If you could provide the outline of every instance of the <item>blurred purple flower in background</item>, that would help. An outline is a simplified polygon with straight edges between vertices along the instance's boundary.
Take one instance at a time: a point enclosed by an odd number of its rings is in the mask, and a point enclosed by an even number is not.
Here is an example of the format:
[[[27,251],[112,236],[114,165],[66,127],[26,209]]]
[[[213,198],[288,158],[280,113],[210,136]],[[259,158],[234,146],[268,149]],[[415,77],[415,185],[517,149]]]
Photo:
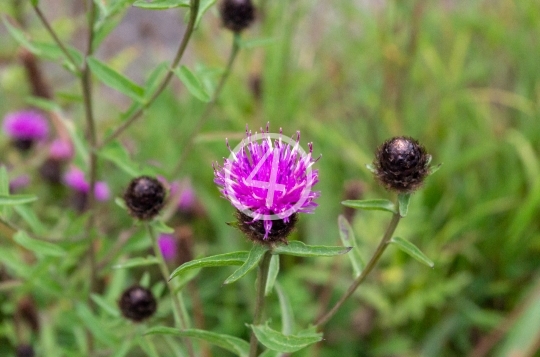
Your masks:
[[[30,183],[30,178],[28,175],[24,174],[11,179],[9,183],[9,189],[10,193],[14,193],[18,191],[23,188],[27,187]]]
[[[107,201],[110,197],[110,191],[108,186],[106,182],[102,181],[98,181],[95,185],[95,192],[94,190],[95,198],[99,201]]]
[[[176,240],[174,236],[169,234],[161,234],[158,239],[158,244],[161,252],[165,260],[170,261],[175,259],[177,254],[177,245]]]
[[[72,158],[73,154],[73,149],[71,143],[68,141],[60,139],[55,139],[51,144],[49,150],[49,154],[50,158],[58,160],[68,160]]]
[[[13,141],[16,147],[23,151],[30,149],[35,141],[46,139],[49,131],[47,119],[40,113],[34,110],[26,110],[9,113],[5,117],[3,123],[3,130]]]
[[[85,176],[83,171],[75,167],[71,167],[68,171],[64,176],[64,183],[69,187],[80,193],[88,193],[90,189],[90,184],[86,181]],[[99,201],[107,201],[110,197],[110,190],[106,182],[102,181],[97,181],[95,185],[94,194],[95,198]]]

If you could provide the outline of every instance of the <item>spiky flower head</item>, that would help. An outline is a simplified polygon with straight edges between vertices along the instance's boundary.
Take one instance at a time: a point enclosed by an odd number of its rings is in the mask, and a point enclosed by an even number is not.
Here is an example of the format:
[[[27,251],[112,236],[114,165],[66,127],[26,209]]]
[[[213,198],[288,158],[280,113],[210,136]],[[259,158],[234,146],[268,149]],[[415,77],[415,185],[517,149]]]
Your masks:
[[[252,0],[223,0],[220,7],[220,12],[223,26],[234,32],[240,32],[251,25],[255,18],[255,8],[251,1]]]
[[[147,176],[141,176],[132,180],[129,185],[124,194],[124,199],[127,207],[131,215],[140,220],[150,220],[158,214],[164,206],[166,194],[166,190],[163,184],[158,179]]]
[[[24,151],[30,149],[35,141],[42,140],[47,137],[49,129],[47,120],[40,112],[33,110],[25,110],[10,113],[5,116],[3,123],[3,130],[8,136],[12,138],[14,145],[19,149]]]
[[[215,177],[214,181],[220,188],[221,194],[237,208],[238,227],[249,238],[260,243],[270,243],[278,241],[286,242],[286,237],[292,230],[297,220],[297,213],[311,213],[317,205],[314,201],[321,193],[310,190],[318,181],[318,170],[312,170],[312,165],[317,161],[312,158],[313,146],[309,143],[309,153],[305,153],[300,146],[300,133],[297,132],[295,141],[282,136],[282,131],[278,134],[271,134],[267,125],[266,131],[261,130],[261,134],[252,135],[246,128],[246,137],[234,151],[227,142],[231,154],[229,158],[224,160],[223,167],[214,165]]]
[[[399,193],[410,193],[416,190],[422,185],[424,180],[429,173],[429,167],[430,155],[427,154],[425,148],[417,141],[410,137],[401,136],[392,138],[386,141],[377,149],[376,156],[373,164],[375,169],[374,175],[381,185],[387,189],[395,191]]]
[[[140,322],[150,317],[155,313],[157,306],[156,299],[151,291],[138,285],[134,285],[123,292],[118,303],[123,316],[135,322]]]

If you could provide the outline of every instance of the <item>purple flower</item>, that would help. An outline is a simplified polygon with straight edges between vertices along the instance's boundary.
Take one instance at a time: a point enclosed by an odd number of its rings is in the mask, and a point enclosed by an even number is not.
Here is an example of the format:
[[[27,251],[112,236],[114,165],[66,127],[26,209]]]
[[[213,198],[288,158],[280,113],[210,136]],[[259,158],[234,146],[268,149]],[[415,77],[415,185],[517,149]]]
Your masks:
[[[110,197],[110,191],[108,186],[106,182],[102,181],[98,181],[97,183],[96,181],[94,192],[96,200],[101,201],[107,201]]]
[[[19,176],[9,181],[9,189],[10,193],[13,193],[18,191],[26,187],[30,184],[30,178],[28,175],[24,174]]]
[[[67,186],[75,190],[80,192],[87,193],[90,188],[90,184],[86,181],[85,176],[83,171],[75,167],[71,167],[68,171],[64,176],[64,181]]]
[[[6,115],[3,122],[3,129],[5,133],[13,139],[26,140],[41,140],[46,138],[48,134],[48,121],[43,115],[36,111],[29,110],[27,111],[23,111],[13,112]]]
[[[59,160],[70,160],[73,155],[73,149],[71,143],[68,141],[60,139],[55,139],[51,144],[49,150],[49,156],[54,159]]]
[[[175,237],[173,235],[165,234],[161,234],[158,239],[158,244],[161,252],[164,258],[164,259],[169,261],[175,259],[177,252],[177,246]]]
[[[312,156],[313,146],[309,144],[309,153],[305,153],[299,146],[300,133],[298,131],[295,140],[282,137],[281,130],[279,134],[270,134],[267,126],[266,131],[261,130],[261,134],[252,135],[246,128],[247,138],[233,151],[227,143],[231,152],[230,158],[224,160],[224,167],[214,166],[215,176],[214,182],[218,185],[223,196],[227,199],[238,209],[239,227],[249,238],[259,241],[284,241],[286,237],[292,230],[298,212],[311,213],[317,205],[314,201],[321,193],[310,190],[318,181],[318,171],[310,168],[318,160],[313,160]]]

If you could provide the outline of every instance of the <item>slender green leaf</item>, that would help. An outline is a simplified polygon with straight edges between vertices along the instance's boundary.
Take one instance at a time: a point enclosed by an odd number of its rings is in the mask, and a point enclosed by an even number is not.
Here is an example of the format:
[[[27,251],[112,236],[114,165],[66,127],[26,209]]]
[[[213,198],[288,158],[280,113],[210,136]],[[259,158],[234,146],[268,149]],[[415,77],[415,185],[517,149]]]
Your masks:
[[[1,167],[0,165],[0,196],[8,196],[9,194],[9,176],[6,168],[3,164]]]
[[[38,236],[45,235],[48,229],[40,220],[34,210],[33,210],[28,206],[23,205],[19,205],[12,208],[23,218],[23,219],[30,227],[33,233],[37,234]]]
[[[113,163],[120,169],[132,177],[140,176],[140,170],[137,164],[132,161],[126,149],[117,141],[113,141],[98,152],[99,156]]]
[[[285,290],[278,284],[276,284],[276,290],[278,295],[280,307],[282,322],[282,333],[286,335],[291,334],[294,330],[295,326],[294,311],[291,304],[290,300],[287,295]]]
[[[248,40],[241,40],[240,42],[240,46],[247,49],[266,46],[276,43],[277,39],[274,37],[270,37],[272,38],[260,38]]]
[[[136,340],[140,348],[145,352],[146,356],[151,357],[160,357],[158,351],[157,351],[155,346],[151,340],[145,336],[137,336]]]
[[[263,353],[258,356],[260,357],[281,357],[283,354],[281,352],[275,351],[268,349],[267,350],[263,352]]]
[[[24,32],[18,28],[12,25],[6,16],[2,16],[2,21],[4,25],[13,38],[20,44],[32,52],[37,55],[41,54],[39,50],[35,47]]]
[[[158,264],[158,259],[153,256],[149,256],[145,258],[139,257],[130,259],[124,262],[112,266],[113,269],[121,269],[137,267],[142,266],[146,266],[151,265]]]
[[[169,69],[169,64],[164,62],[156,66],[153,70],[148,77],[145,84],[145,100],[148,101],[155,92],[158,87],[161,83],[162,80],[165,76]]]
[[[154,220],[151,224],[151,225],[158,233],[162,233],[169,234],[174,233],[174,229],[166,224],[161,220],[157,219],[159,220]]]
[[[265,288],[265,296],[267,296],[272,292],[277,276],[279,272],[279,255],[273,255],[271,258],[269,268],[268,277],[267,282]]]
[[[366,168],[371,172],[374,173],[378,172],[377,171],[374,165],[370,164],[366,164]]]
[[[36,55],[40,55],[40,57],[52,60],[62,59],[69,63],[70,60],[59,46],[53,43],[37,42],[32,42],[33,46],[37,52]],[[66,45],[66,49],[73,60],[74,60],[76,65],[80,66],[83,60],[83,55],[76,49]]]
[[[354,276],[358,276],[364,268],[365,264],[360,253],[354,234],[353,230],[346,218],[342,215],[339,215],[338,220],[338,224],[340,237],[342,242],[344,246],[349,246],[353,247],[351,251],[348,255],[350,261],[354,272]]]
[[[283,244],[279,245],[272,250],[272,254],[281,254],[304,257],[326,257],[340,255],[348,253],[353,247],[327,246],[315,246],[307,245],[302,242],[298,241],[291,241],[287,244]]]
[[[249,343],[236,337],[203,330],[193,329],[180,330],[175,328],[158,326],[151,328],[145,332],[146,335],[153,334],[170,334],[182,337],[189,337],[199,339],[232,352],[242,357],[247,357],[249,354]]]
[[[150,2],[145,0],[138,0],[133,3],[133,6],[145,9],[154,10],[161,10],[174,8],[179,7],[190,7],[190,0],[155,0]]]
[[[429,167],[429,175],[431,175],[438,171],[441,168],[442,164],[441,162],[441,164],[435,165]]]
[[[99,320],[92,312],[87,305],[78,302],[75,308],[76,313],[86,327],[91,331],[93,336],[100,341],[106,345],[111,346],[116,344],[116,340],[111,333],[110,333],[103,328],[103,324]]]
[[[91,294],[91,299],[108,314],[113,317],[119,317],[120,315],[118,308],[107,301],[101,296],[96,294]]]
[[[37,197],[33,195],[0,195],[0,206],[7,205],[17,205],[29,203],[37,200]]]
[[[393,213],[397,213],[396,207],[391,201],[383,199],[371,199],[369,200],[346,200],[341,203],[346,206],[357,209],[370,210],[378,210],[385,211]]]
[[[403,194],[399,194],[398,197],[399,213],[401,217],[405,217],[406,216],[408,212],[408,208],[411,196],[410,193],[405,193]]]
[[[96,76],[101,81],[106,85],[122,93],[139,102],[143,102],[144,98],[144,89],[136,84],[126,77],[102,62],[92,57],[88,57],[87,62],[91,70]]]
[[[185,263],[180,266],[173,271],[169,279],[171,279],[182,274],[191,269],[197,269],[205,267],[214,267],[223,266],[240,265],[244,264],[248,257],[249,253],[246,251],[239,251],[237,252],[227,253],[193,260]]]
[[[25,102],[29,105],[43,110],[52,112],[61,110],[60,105],[52,100],[50,100],[38,97],[32,96],[30,96],[25,98]]]
[[[390,241],[390,243],[394,244],[403,251],[411,256],[420,262],[432,268],[433,268],[435,263],[422,253],[415,245],[408,241],[402,238],[398,237],[393,237]]]
[[[254,244],[252,249],[250,250],[249,255],[242,266],[238,269],[231,275],[225,280],[224,284],[228,284],[236,281],[245,275],[250,271],[255,268],[265,253],[269,249],[267,246],[256,244]]]
[[[218,0],[201,0],[200,3],[199,9],[196,20],[195,25],[195,27],[198,27],[199,24],[201,19],[205,12],[209,10],[216,2]]]
[[[31,238],[28,234],[23,231],[19,231],[13,236],[14,241],[25,248],[38,254],[43,254],[43,255],[60,257],[65,255],[66,251],[61,247],[55,244]]]
[[[286,335],[270,328],[267,323],[264,325],[257,325],[259,326],[250,325],[258,340],[266,347],[275,351],[288,353],[292,353],[322,340],[322,333],[317,333],[312,329],[304,330],[295,335]]]
[[[189,70],[186,66],[183,65],[178,68],[174,70],[175,73],[180,79],[192,95],[193,95],[198,99],[204,102],[210,102],[210,97],[204,88],[202,84],[195,74]]]

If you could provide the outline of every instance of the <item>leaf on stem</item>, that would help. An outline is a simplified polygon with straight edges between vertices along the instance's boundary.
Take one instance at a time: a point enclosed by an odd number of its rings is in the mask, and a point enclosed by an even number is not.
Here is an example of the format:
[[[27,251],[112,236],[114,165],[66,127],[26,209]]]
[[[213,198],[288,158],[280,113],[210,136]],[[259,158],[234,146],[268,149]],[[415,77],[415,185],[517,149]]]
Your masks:
[[[342,202],[343,205],[351,208],[367,210],[376,210],[385,211],[393,213],[397,213],[396,209],[395,204],[388,200],[382,199],[371,199],[367,200],[347,200]]]
[[[420,262],[432,268],[434,267],[434,262],[431,260],[414,245],[410,242],[402,238],[398,237],[393,237],[389,243],[394,244],[403,251]]]
[[[229,284],[236,281],[245,275],[250,271],[255,268],[264,255],[269,249],[269,247],[262,245],[254,244],[252,249],[250,251],[248,256],[243,265],[227,278],[224,282],[224,284]]]
[[[276,289],[279,301],[282,321],[282,333],[286,335],[291,334],[294,330],[295,325],[294,312],[290,300],[285,291],[279,284],[276,284]]]
[[[246,251],[238,251],[235,252],[217,255],[212,256],[193,260],[185,263],[180,266],[173,271],[169,279],[172,279],[192,269],[197,269],[205,267],[214,267],[225,266],[240,265],[244,264],[248,257],[249,253]]]
[[[113,163],[120,169],[132,177],[140,176],[141,172],[138,164],[134,163],[131,159],[126,149],[117,141],[113,141],[101,149],[98,153],[99,156]]]
[[[31,238],[28,234],[23,231],[18,231],[13,237],[14,241],[25,248],[36,253],[49,256],[60,257],[65,255],[66,251],[61,247],[55,244]]]
[[[123,75],[102,62],[92,57],[88,57],[87,62],[92,72],[102,83],[122,93],[136,101],[140,102],[144,102],[144,89]]]
[[[312,328],[301,331],[294,335],[287,335],[272,329],[269,327],[268,322],[264,325],[257,325],[259,326],[250,325],[258,340],[260,342],[266,347],[272,350],[287,353],[292,353],[322,340],[322,333],[318,333]]]
[[[351,246],[352,248],[351,252],[347,255],[351,263],[353,270],[355,276],[359,276],[364,268],[365,267],[365,263],[362,258],[355,238],[353,230],[346,218],[342,215],[339,215],[338,220],[338,224],[340,237],[342,242],[344,246]]]
[[[280,254],[296,256],[303,257],[326,257],[340,255],[348,253],[353,247],[327,246],[317,246],[307,245],[302,242],[298,241],[291,241],[287,244],[282,244],[277,246],[272,250],[272,254]]]
[[[174,328],[162,326],[158,326],[149,329],[145,333],[145,335],[156,334],[165,334],[174,335],[182,337],[189,337],[199,339],[232,352],[242,357],[248,357],[249,353],[249,343],[239,338],[230,335],[220,334],[208,331],[196,329],[191,329],[181,330]]]
[[[19,205],[29,203],[37,200],[38,199],[36,196],[32,195],[0,195],[0,206],[9,205],[13,206],[14,205]]]
[[[202,0],[200,1],[199,10],[196,19],[195,24],[195,28],[197,28],[203,15],[207,11],[215,4],[217,0]]]
[[[268,296],[272,291],[273,290],[276,279],[279,272],[279,255],[273,255],[270,260],[268,276],[265,289],[265,296]]]
[[[198,77],[184,65],[183,65],[178,68],[174,69],[174,73],[179,77],[182,82],[186,87],[190,93],[198,99],[204,102],[210,102],[210,97],[208,93],[207,93]]]
[[[406,216],[408,212],[408,208],[410,200],[411,194],[409,193],[402,193],[404,194],[399,194],[398,197],[399,213],[401,217],[406,217]]]
[[[120,317],[120,313],[117,307],[113,305],[101,296],[93,293],[90,297],[101,309],[108,314],[113,317]]]
[[[180,7],[190,7],[190,0],[155,0],[150,2],[145,0],[138,0],[133,3],[133,6],[145,9],[154,10],[163,10],[175,8]]]
[[[159,262],[157,258],[153,256],[149,256],[145,258],[139,257],[138,257],[126,260],[127,261],[112,266],[113,269],[123,269],[136,267],[143,266],[158,264]]]
[[[161,83],[169,69],[169,64],[164,62],[156,66],[149,75],[145,83],[145,88],[144,86],[145,94],[145,101],[149,101]]]
[[[29,50],[33,53],[37,55],[41,54],[39,50],[35,47],[27,37],[26,33],[25,33],[20,29],[11,24],[6,15],[2,16],[2,21],[4,25],[13,38],[21,45]]]

